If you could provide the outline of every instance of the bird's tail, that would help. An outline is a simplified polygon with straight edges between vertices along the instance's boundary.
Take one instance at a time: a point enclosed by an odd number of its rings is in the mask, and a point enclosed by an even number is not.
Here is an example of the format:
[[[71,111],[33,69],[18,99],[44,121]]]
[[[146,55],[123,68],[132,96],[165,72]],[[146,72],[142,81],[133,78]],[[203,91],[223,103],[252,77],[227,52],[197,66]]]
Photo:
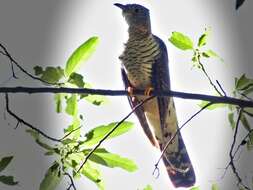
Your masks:
[[[166,150],[163,156],[163,160],[167,170],[169,176],[172,182],[175,187],[189,187],[194,185],[195,183],[195,174],[189,157],[184,143],[181,135],[179,131],[178,136],[178,151],[172,153]],[[159,148],[165,147],[165,144]]]

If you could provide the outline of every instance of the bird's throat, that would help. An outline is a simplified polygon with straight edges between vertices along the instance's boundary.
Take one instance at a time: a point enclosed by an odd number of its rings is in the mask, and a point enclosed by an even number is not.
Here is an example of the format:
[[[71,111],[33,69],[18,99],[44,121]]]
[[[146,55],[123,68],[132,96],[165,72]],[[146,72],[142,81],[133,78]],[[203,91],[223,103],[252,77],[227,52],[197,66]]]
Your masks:
[[[151,27],[145,24],[138,24],[140,25],[129,26],[128,32],[129,34],[129,38],[136,39],[142,39],[146,37],[150,36],[151,32]]]

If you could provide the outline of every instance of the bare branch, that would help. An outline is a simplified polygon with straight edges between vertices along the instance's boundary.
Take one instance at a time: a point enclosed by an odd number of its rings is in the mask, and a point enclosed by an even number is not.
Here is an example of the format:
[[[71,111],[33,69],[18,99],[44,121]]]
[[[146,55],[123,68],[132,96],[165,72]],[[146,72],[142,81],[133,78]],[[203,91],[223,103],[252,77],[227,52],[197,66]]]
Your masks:
[[[231,166],[233,172],[237,179],[238,183],[238,185],[240,185],[244,187],[245,189],[250,190],[250,188],[243,183],[242,179],[239,174],[235,166],[234,162],[234,158],[235,154],[233,154],[234,147],[237,139],[238,132],[240,120],[241,116],[243,112],[243,111],[242,107],[239,111],[238,118],[236,124],[235,130],[234,133],[233,140],[229,154],[230,160],[229,166]],[[239,148],[235,151],[237,152],[239,149]]]
[[[13,78],[18,79],[18,78],[15,73],[13,62],[11,62],[11,64],[12,76]]]
[[[43,83],[51,85],[60,85],[60,83],[52,83],[45,81],[40,78],[33,75],[24,69],[10,54],[5,46],[1,43],[0,42],[0,47],[1,47],[3,51],[0,51],[1,54],[5,56],[10,60],[11,66],[12,68],[13,78],[17,78],[14,71],[13,64],[17,67],[25,74],[31,78],[35,80],[37,80]]]
[[[85,158],[84,162],[81,165],[77,171],[78,174],[90,157],[99,147],[117,128],[127,119],[139,108],[145,103],[154,98],[156,96],[151,96],[147,98],[140,103],[135,106],[130,113],[126,116],[111,129],[99,142],[88,154]]]
[[[76,189],[73,178],[69,173],[65,172],[64,175],[68,177],[70,181],[70,184],[68,188],[66,189],[69,190],[72,188],[74,189],[72,190],[76,190]]]
[[[39,129],[35,127],[18,116],[13,112],[11,110],[9,107],[9,97],[7,92],[5,95],[6,107],[6,109],[8,113],[9,114],[17,120],[17,127],[19,124],[23,124],[28,127],[39,133],[41,135],[48,139],[53,140],[51,141],[61,142],[61,139],[58,139],[51,137]]]
[[[227,96],[225,91],[218,80],[216,80],[216,82],[223,93],[224,96]]]
[[[220,96],[222,96],[222,94],[218,89],[214,83],[212,81],[211,77],[210,77],[205,69],[204,65],[201,63],[200,58],[200,54],[198,57],[198,62],[200,66],[200,68],[203,72],[205,76],[206,76],[208,80],[211,85]]]
[[[1,87],[0,89],[0,93],[27,93],[31,94],[38,93],[59,93],[80,94],[92,94],[112,96],[128,96],[129,94],[127,90],[110,90],[100,89],[78,88],[67,88],[61,87],[57,88],[53,87],[43,87],[39,88],[31,87]],[[181,98],[185,99],[200,100],[211,102],[214,104],[222,103],[227,104],[237,105],[241,107],[253,107],[253,101],[243,100],[235,98],[230,97],[218,96],[213,96],[201,94],[191,93],[181,92],[169,90],[164,90],[166,91],[152,91],[151,94],[153,96],[167,96]],[[133,91],[133,95],[144,95],[145,90],[140,90],[136,89]]]

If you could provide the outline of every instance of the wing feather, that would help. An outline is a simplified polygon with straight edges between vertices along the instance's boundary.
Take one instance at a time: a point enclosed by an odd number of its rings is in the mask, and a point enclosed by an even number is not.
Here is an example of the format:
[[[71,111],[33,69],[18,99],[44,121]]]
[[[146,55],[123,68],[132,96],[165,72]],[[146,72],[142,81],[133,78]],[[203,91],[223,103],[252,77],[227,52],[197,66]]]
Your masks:
[[[155,36],[154,35],[155,40],[156,40],[160,47],[160,53],[158,57],[153,65],[152,70],[152,84],[153,88],[157,91],[165,90],[169,90],[170,88],[170,80],[169,75],[168,60],[167,49],[163,41],[157,37]],[[169,103],[170,98],[166,97],[157,97],[157,102],[159,110],[160,126],[163,131],[166,126],[166,119],[168,115],[168,111]]]
[[[156,140],[150,128],[149,127],[147,120],[145,115],[143,106],[140,106],[135,112],[136,115],[146,135],[152,144],[154,146],[158,147],[157,141]],[[124,69],[122,67],[121,72],[122,77],[126,90],[128,87],[132,87],[132,86],[129,81],[127,77],[127,75]],[[141,102],[136,98],[137,97],[133,98],[129,96],[128,95],[128,100],[130,105],[132,109]]]

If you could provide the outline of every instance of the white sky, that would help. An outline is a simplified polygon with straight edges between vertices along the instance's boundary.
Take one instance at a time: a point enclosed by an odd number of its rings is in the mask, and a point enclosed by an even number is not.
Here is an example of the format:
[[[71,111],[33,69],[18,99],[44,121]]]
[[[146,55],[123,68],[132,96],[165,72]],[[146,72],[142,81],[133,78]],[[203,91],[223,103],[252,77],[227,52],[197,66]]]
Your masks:
[[[118,58],[122,51],[123,45],[127,38],[127,27],[119,9],[113,6],[113,3],[139,3],[146,6],[150,9],[153,33],[157,35],[165,41],[168,49],[172,89],[181,91],[213,94],[211,88],[203,75],[194,69],[191,70],[190,59],[191,53],[182,52],[173,47],[167,40],[172,31],[179,31],[188,34],[196,41],[205,27],[212,27],[212,32],[209,47],[219,53],[224,59],[226,63],[222,63],[215,59],[209,62],[207,68],[213,78],[219,80],[226,91],[230,94],[233,83],[233,77],[245,72],[251,74],[243,50],[243,42],[237,21],[238,14],[233,9],[233,1],[206,0],[168,1],[156,0],[144,1],[112,1],[86,0],[64,1],[50,5],[49,1],[45,1],[39,5],[26,0],[27,6],[21,6],[17,17],[10,21],[20,20],[26,27],[19,32],[15,32],[19,27],[19,25],[10,26],[4,21],[4,28],[12,27],[13,33],[3,33],[7,43],[11,41],[14,55],[27,67],[39,64],[64,66],[66,60],[73,50],[90,37],[95,35],[100,37],[100,44],[96,52],[80,71],[84,75],[86,80],[97,88],[112,89],[123,89],[120,73],[120,66]],[[228,152],[231,142],[232,130],[229,128],[225,109],[215,111],[205,111],[197,117],[182,131],[183,137],[195,169],[197,178],[197,184],[204,190],[210,189],[212,182],[218,182],[223,189],[236,189],[229,172],[224,180],[219,180],[223,172],[220,168],[224,168],[228,162]],[[130,120],[136,122],[136,127],[130,133],[106,143],[105,146],[111,151],[135,160],[139,168],[138,172],[130,173],[117,169],[102,168],[107,189],[112,190],[121,189],[125,190],[140,189],[149,184],[153,186],[154,190],[164,190],[173,189],[162,164],[160,164],[161,174],[157,180],[152,174],[154,165],[159,157],[159,152],[153,148],[145,136],[135,117],[131,116]],[[19,146],[3,144],[11,143],[11,139],[6,137],[0,140],[1,154],[15,152],[17,156],[16,165],[11,168],[21,180],[20,185],[15,189],[37,189],[39,181],[44,174],[51,159],[43,157],[41,149],[34,153],[32,149],[39,149],[32,140],[22,141],[23,138],[30,138],[20,130],[15,131],[11,129],[5,131],[7,136],[17,138]],[[30,121],[48,126],[42,129],[49,129],[53,134],[61,136],[63,127],[66,123],[55,113],[51,96],[41,95],[35,98],[31,96],[21,97],[27,102],[35,101],[30,111],[21,113]],[[121,120],[130,110],[126,97],[111,97],[109,106],[95,107],[84,103],[80,105],[85,117],[85,127],[90,128],[98,125]],[[196,102],[179,99],[175,99],[179,122],[181,124],[199,109]],[[96,189],[95,185],[87,179],[83,179],[77,183],[79,189]],[[28,167],[31,160],[43,161],[45,162],[41,170]],[[33,51],[32,39],[37,40],[37,48],[40,53],[30,55],[29,51]],[[34,21],[28,22],[23,14],[27,7],[29,17],[34,17]],[[41,30],[45,32],[39,41],[34,30]],[[15,38],[21,41],[17,44],[24,44],[24,49],[15,47]],[[23,107],[17,109],[20,99],[16,100],[15,109],[22,112]],[[35,22],[39,18],[46,16],[45,22]],[[6,1],[6,6],[1,9],[12,8]],[[245,68],[237,64],[245,61]],[[43,109],[35,109],[37,105],[43,105]],[[244,170],[243,176],[248,174],[249,170]],[[0,189],[9,189],[0,184]],[[241,159],[247,161],[247,157],[243,155]],[[22,177],[22,172],[28,171],[26,175]],[[20,150],[27,149],[25,154]]]

